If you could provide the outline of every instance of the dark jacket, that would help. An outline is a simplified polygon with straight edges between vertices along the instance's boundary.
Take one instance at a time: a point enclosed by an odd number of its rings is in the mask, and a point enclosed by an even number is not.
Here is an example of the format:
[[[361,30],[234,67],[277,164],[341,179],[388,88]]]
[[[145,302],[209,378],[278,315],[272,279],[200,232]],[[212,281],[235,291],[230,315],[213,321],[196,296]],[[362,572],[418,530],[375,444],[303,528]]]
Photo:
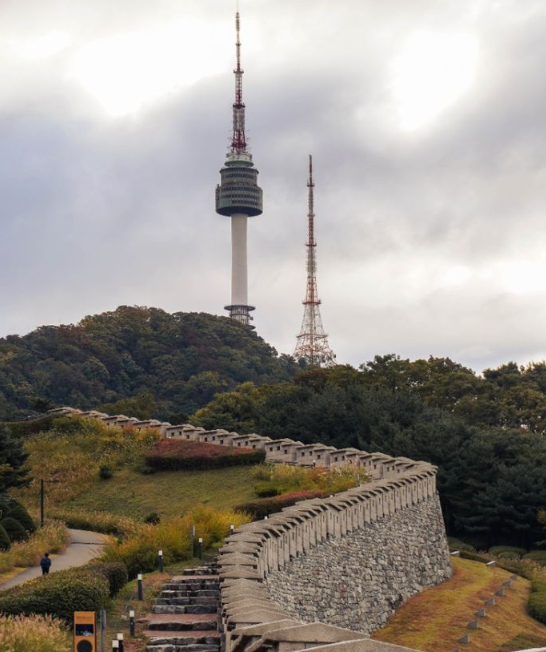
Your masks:
[[[40,565],[42,568],[43,569],[49,569],[51,565],[51,560],[47,557],[44,556],[40,561]]]

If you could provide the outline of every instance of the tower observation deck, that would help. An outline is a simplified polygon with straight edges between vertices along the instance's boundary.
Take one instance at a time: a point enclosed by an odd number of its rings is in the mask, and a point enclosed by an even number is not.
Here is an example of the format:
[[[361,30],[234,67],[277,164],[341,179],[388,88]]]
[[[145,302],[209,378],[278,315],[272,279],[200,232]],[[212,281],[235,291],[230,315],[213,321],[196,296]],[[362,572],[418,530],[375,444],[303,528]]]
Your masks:
[[[236,66],[234,70],[235,78],[235,101],[233,105],[233,131],[230,150],[225,163],[220,171],[221,179],[220,183],[216,188],[216,212],[231,219],[232,243],[232,268],[231,303],[224,308],[229,311],[230,317],[249,327],[252,319],[250,312],[256,309],[248,303],[247,242],[247,229],[248,217],[258,216],[263,212],[262,203],[262,190],[257,184],[258,170],[253,166],[252,155],[248,152],[245,131],[245,105],[243,101],[242,86],[243,71],[241,67],[240,19],[238,11],[236,17]]]

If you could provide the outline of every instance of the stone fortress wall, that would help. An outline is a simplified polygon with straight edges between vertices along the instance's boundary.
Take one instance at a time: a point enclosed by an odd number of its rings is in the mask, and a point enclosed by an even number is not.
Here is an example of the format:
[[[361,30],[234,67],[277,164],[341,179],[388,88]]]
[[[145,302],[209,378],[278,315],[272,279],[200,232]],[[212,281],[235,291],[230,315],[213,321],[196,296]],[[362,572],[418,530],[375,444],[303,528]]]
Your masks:
[[[267,461],[306,466],[332,467],[351,464],[363,469],[369,480],[366,484],[328,498],[306,500],[269,517],[237,528],[226,540],[219,552],[219,567],[226,652],[293,652],[311,647],[326,652],[399,652],[410,649],[368,639],[369,633],[381,626],[400,604],[413,595],[450,577],[452,569],[436,487],[436,468],[428,463],[364,452],[353,448],[339,449],[319,444],[306,445],[289,439],[272,440],[258,435],[241,435],[223,430],[207,430],[189,425],[174,425],[154,420],[141,421],[121,415],[111,416],[99,412],[59,408],[48,414],[95,418],[114,426],[158,429],[164,437],[201,441],[227,446],[264,449]]]

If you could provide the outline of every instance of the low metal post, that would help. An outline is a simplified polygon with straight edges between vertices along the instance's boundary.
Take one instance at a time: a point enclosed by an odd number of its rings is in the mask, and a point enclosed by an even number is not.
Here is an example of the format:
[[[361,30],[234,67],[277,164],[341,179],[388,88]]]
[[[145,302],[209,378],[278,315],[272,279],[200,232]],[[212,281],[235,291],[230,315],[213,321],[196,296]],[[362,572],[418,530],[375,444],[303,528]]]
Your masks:
[[[118,648],[119,652],[124,652],[124,634],[122,633],[118,633],[117,636],[118,644]]]
[[[198,557],[201,561],[203,558],[203,540],[204,539],[200,538],[198,540]]]
[[[40,482],[40,520],[41,526],[43,529],[44,523],[44,486],[45,484],[43,479],[41,479]]]
[[[105,632],[107,623],[106,620],[106,612],[103,608],[100,611],[100,648],[101,652],[105,652]]]
[[[143,600],[143,585],[142,578],[143,578],[142,574],[138,574],[137,577],[137,586],[138,600],[141,601]]]
[[[230,527],[230,535],[233,535],[234,533],[235,528],[233,524],[231,524]]]
[[[129,614],[129,628],[130,636],[133,637],[135,636],[135,611],[130,609]]]
[[[190,529],[191,547],[191,556],[195,558],[195,538],[196,530],[194,525],[192,525]]]
[[[159,572],[162,573],[163,573],[164,568],[163,559],[163,552],[164,551],[160,550],[158,552],[158,562]]]
[[[112,652],[119,652],[119,642],[117,639],[113,639],[112,642]]]

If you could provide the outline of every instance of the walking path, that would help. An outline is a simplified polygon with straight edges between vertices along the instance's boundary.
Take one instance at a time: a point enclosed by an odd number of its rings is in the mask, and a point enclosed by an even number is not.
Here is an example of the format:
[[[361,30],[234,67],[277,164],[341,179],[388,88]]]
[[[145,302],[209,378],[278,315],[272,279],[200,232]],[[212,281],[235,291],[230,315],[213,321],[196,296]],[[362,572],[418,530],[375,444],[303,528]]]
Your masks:
[[[64,553],[52,557],[51,573],[70,568],[84,565],[96,557],[101,554],[101,547],[107,542],[107,537],[102,534],[81,530],[69,529],[70,537],[70,542]],[[0,585],[0,591],[6,589],[16,586],[42,575],[40,565],[26,569]]]

